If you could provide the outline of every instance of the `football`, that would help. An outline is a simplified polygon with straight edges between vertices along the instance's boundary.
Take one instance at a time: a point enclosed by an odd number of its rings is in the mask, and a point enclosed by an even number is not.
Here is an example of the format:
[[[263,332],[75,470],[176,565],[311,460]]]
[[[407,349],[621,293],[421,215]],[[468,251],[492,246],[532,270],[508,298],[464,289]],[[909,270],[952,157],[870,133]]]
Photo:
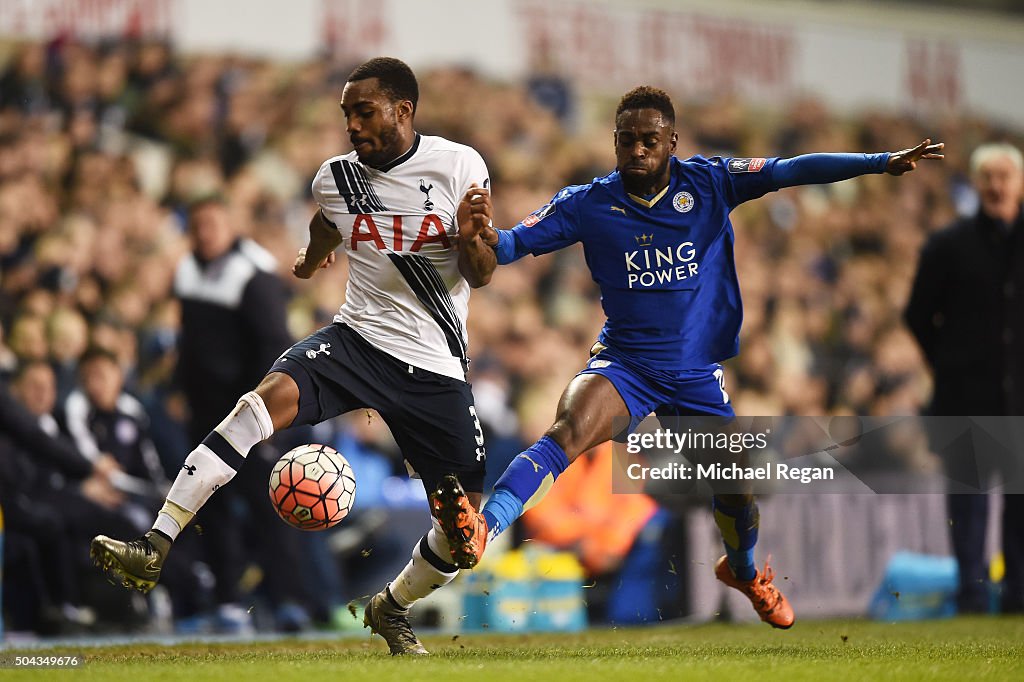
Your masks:
[[[354,502],[356,486],[354,471],[346,459],[336,450],[326,445],[306,444],[294,448],[281,457],[272,470],[269,482],[269,494],[271,501],[279,516],[287,523],[301,530],[321,530],[334,526],[347,516]]]

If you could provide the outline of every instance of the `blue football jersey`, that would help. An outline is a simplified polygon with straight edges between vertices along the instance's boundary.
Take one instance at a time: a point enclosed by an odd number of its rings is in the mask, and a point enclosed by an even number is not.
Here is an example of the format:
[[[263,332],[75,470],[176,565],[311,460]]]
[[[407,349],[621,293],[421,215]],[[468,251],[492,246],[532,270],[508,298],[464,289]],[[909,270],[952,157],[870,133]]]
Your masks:
[[[727,158],[695,156],[685,161],[671,158],[671,180],[665,190],[651,198],[628,195],[616,171],[589,184],[565,187],[545,206],[513,228],[517,250],[541,255],[581,241],[587,263],[598,287],[607,321],[598,340],[648,369],[673,371],[701,367],[733,357],[738,351],[738,336],[742,319],[742,304],[733,255],[734,233],[728,214],[737,205],[780,187],[772,178],[776,158]]]

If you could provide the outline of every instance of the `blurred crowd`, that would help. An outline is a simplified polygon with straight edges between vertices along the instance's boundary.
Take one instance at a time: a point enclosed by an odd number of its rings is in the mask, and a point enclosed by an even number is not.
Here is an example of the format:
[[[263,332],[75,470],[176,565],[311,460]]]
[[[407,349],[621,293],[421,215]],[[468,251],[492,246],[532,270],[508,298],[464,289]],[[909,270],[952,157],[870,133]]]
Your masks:
[[[93,468],[81,484],[57,471],[39,471],[34,484],[53,490],[37,503],[57,506],[66,489],[97,509],[115,512],[136,533],[148,527],[155,506],[192,445],[185,436],[190,415],[174,383],[179,307],[170,290],[176,266],[188,251],[188,206],[197,196],[223,196],[233,228],[274,255],[290,295],[288,329],[296,340],[329,321],[344,298],[345,261],[305,282],[288,273],[315,206],[308,187],[323,159],[349,150],[337,101],[352,64],[326,59],[291,65],[233,56],[184,56],[160,42],[85,44],[64,40],[7,46],[0,64],[0,377],[9,392],[56,436],[70,439]],[[732,215],[737,234],[736,259],[746,309],[740,356],[728,363],[727,386],[738,413],[752,415],[915,415],[929,397],[930,381],[916,345],[900,321],[920,247],[926,235],[977,206],[967,175],[966,160],[974,145],[1014,135],[981,120],[931,118],[926,111],[838,115],[811,97],[796,98],[785,110],[758,110],[723,92],[701,101],[676,100],[680,155],[787,156],[816,151],[886,151],[911,146],[926,137],[947,142],[945,163],[929,163],[901,181],[874,175],[830,186],[793,188],[740,207]],[[565,382],[582,366],[604,318],[579,248],[500,269],[490,285],[472,295],[469,324],[472,382],[494,469],[544,432]],[[555,74],[539,74],[521,83],[491,83],[466,68],[421,70],[417,130],[471,145],[481,152],[491,171],[497,225],[509,228],[565,186],[603,175],[613,167],[611,124],[616,98],[576,92]],[[370,506],[423,497],[398,485],[376,485],[401,472],[401,461],[379,418],[359,413],[338,419],[316,435],[361,459],[360,503]],[[45,584],[38,599],[49,609],[44,624],[38,603],[9,616],[21,630],[92,624],[90,595],[101,591],[80,585],[55,594]],[[88,534],[115,528],[68,528],[83,576]],[[24,590],[25,571],[7,570],[3,596]],[[21,474],[14,469],[3,485],[5,514]],[[60,542],[52,529],[41,531],[36,543]],[[202,555],[195,557],[195,585],[203,585]],[[27,550],[43,566],[54,560],[43,551]]]

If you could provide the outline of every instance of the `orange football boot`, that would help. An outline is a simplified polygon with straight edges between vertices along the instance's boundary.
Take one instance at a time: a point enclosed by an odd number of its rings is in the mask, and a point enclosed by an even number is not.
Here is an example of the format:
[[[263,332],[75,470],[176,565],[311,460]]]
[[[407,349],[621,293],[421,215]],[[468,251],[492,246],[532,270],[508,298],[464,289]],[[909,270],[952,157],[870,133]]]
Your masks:
[[[457,477],[452,474],[444,476],[439,487],[430,496],[432,513],[439,522],[449,544],[452,560],[458,568],[471,569],[478,564],[482,556],[487,542],[488,528],[484,515],[474,509]]]
[[[774,573],[766,560],[764,571],[758,571],[754,579],[749,581],[739,581],[728,564],[726,556],[722,556],[715,565],[715,574],[717,579],[725,584],[742,592],[749,598],[755,610],[763,621],[776,628],[789,629],[795,621],[795,614],[787,599],[773,583]]]

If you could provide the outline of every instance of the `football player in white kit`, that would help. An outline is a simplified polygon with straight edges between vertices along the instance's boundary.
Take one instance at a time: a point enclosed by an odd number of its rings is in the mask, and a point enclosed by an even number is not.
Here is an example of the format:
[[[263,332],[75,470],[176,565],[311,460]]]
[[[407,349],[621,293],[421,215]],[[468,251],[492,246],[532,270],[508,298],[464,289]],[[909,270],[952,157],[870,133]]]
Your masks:
[[[478,508],[487,453],[466,375],[468,365],[466,323],[469,289],[487,284],[496,264],[494,251],[480,240],[480,231],[489,224],[488,173],[482,157],[470,147],[415,132],[413,125],[419,85],[408,65],[394,58],[375,58],[353,70],[344,88],[341,104],[354,152],[326,160],[311,187],[320,207],[310,222],[309,244],[299,251],[292,272],[303,280],[335,262],[335,249],[343,244],[350,262],[345,301],[333,323],[294,345],[279,358],[258,387],[242,396],[233,410],[187,457],[150,532],[138,539],[125,542],[98,535],[90,547],[95,563],[120,584],[146,593],[155,585],[172,542],[216,489],[230,481],[252,447],[281,428],[321,422],[359,407],[375,409],[390,427],[409,467],[431,491],[445,474],[456,472]],[[392,654],[427,654],[408,623],[409,606],[456,577],[448,544],[436,523],[413,549],[411,562],[366,606],[364,624],[386,639]]]

